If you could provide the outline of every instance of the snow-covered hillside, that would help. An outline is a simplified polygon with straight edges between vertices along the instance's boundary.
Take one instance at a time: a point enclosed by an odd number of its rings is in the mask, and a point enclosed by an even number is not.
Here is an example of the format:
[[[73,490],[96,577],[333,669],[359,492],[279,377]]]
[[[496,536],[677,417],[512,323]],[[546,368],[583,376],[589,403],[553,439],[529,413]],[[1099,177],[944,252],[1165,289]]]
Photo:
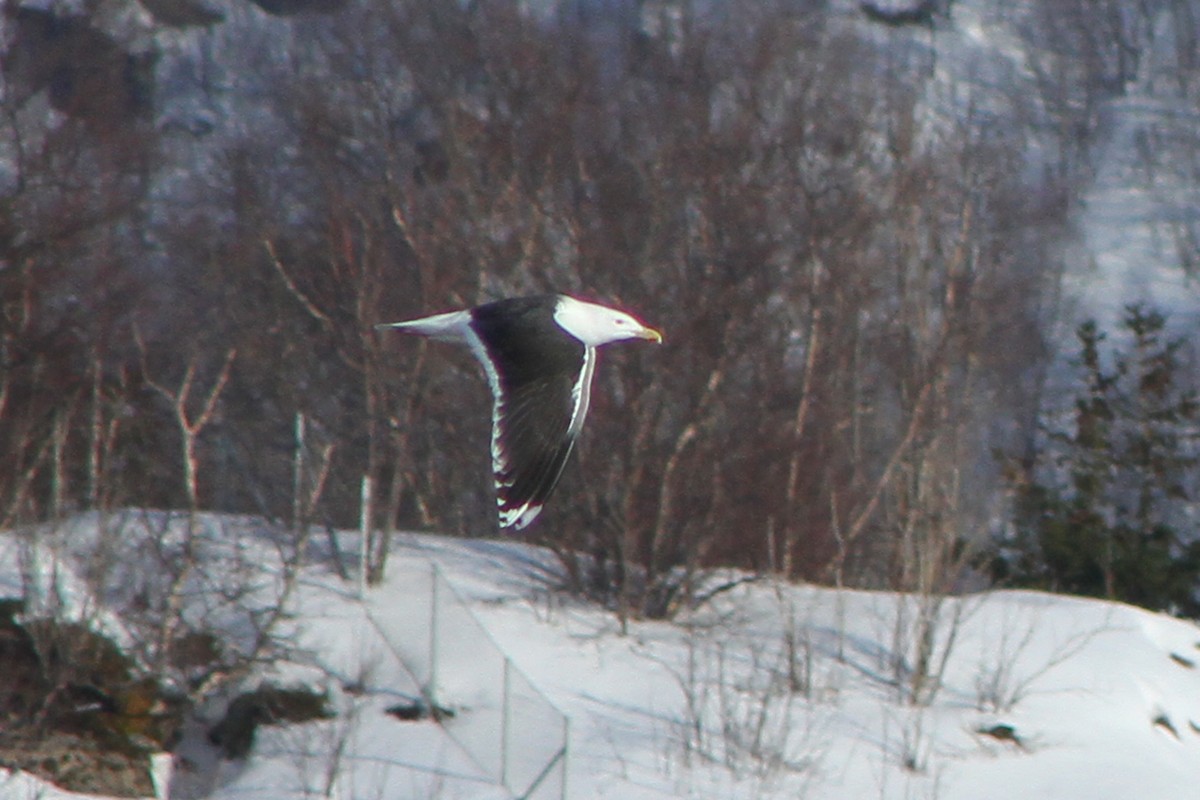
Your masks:
[[[326,692],[335,716],[324,721],[260,727],[249,758],[221,761],[202,735],[216,712],[202,709],[175,755],[173,797],[501,798],[513,796],[498,781],[536,783],[532,797],[610,798],[1088,798],[1193,798],[1200,780],[1200,628],[1188,622],[1117,604],[1027,592],[997,592],[942,600],[712,577],[733,587],[674,622],[632,622],[624,636],[613,614],[554,592],[557,570],[550,554],[515,543],[448,539],[414,534],[400,537],[384,583],[360,596],[356,582],[339,579],[319,552],[287,598],[282,650],[243,681],[301,684]],[[100,588],[82,578],[85,555],[98,539],[97,518],[87,515],[58,528],[37,547],[13,533],[0,537],[0,595],[11,596],[24,586],[132,646],[136,624],[127,622],[119,584]],[[241,553],[242,579],[266,591],[281,566],[265,526],[248,519],[204,517],[205,553]],[[0,781],[2,798],[71,798],[27,775],[7,774]],[[190,593],[194,621],[206,615],[233,642],[245,636],[244,622]],[[421,699],[421,684],[432,689],[442,720],[401,721],[386,710]],[[556,760],[563,728],[548,705],[529,715],[539,691],[570,721],[565,780]],[[163,514],[125,516],[126,541],[162,528]],[[124,563],[136,577],[137,557]]]

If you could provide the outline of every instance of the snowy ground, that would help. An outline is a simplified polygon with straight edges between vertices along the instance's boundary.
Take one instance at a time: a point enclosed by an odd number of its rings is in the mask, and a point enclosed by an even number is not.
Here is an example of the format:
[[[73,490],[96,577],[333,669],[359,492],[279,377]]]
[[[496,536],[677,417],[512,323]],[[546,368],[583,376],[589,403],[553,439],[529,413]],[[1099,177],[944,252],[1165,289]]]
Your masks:
[[[634,622],[624,636],[612,614],[551,592],[554,568],[548,554],[518,544],[406,535],[393,555],[386,582],[363,596],[324,566],[309,567],[289,600],[291,655],[263,669],[262,677],[326,688],[340,714],[331,721],[260,729],[254,753],[246,762],[220,762],[194,738],[179,752],[189,763],[175,768],[174,797],[207,796],[232,800],[328,796],[346,798],[502,798],[514,796],[496,782],[503,770],[518,784],[555,753],[561,732],[552,713],[533,720],[514,701],[508,726],[496,711],[506,681],[519,701],[525,678],[570,720],[565,797],[576,798],[1056,798],[1195,798],[1200,778],[1200,628],[1188,622],[1117,604],[1027,592],[1000,592],[945,600],[939,607],[912,597],[760,582],[745,583],[677,623]],[[56,548],[38,550],[42,590],[55,586],[63,613],[87,611],[97,625],[129,637],[116,592],[95,593],[79,576],[79,540],[95,541],[94,518],[86,517],[55,533]],[[444,721],[400,722],[383,709],[416,696],[427,679],[427,662],[433,563],[443,576],[437,637],[436,700],[455,714]],[[266,587],[278,561],[244,518],[207,517],[207,530],[245,555]],[[27,776],[0,776],[0,798],[71,798]],[[20,586],[16,539],[0,536],[0,595]],[[914,703],[921,620],[934,619],[928,680]],[[553,771],[532,797],[560,797],[561,772]],[[218,614],[208,610],[238,637],[236,613]],[[495,668],[505,654],[513,661],[509,676]]]

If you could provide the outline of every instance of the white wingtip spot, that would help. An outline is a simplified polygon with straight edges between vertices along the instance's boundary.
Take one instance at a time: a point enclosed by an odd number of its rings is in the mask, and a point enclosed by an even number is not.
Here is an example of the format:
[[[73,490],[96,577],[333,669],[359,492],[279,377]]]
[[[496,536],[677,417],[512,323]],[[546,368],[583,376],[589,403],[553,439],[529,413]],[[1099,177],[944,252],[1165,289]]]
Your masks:
[[[506,529],[522,530],[532,523],[541,513],[543,506],[527,503],[519,507],[509,508],[500,507],[498,512],[500,527]]]

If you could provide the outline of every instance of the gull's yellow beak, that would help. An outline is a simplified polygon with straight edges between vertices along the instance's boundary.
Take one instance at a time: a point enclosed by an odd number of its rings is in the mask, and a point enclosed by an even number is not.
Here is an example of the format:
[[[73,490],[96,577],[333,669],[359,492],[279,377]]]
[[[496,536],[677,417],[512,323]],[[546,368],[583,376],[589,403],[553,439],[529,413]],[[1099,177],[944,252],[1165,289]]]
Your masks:
[[[661,344],[663,340],[662,334],[656,330],[648,327],[644,327],[638,335],[642,338]]]

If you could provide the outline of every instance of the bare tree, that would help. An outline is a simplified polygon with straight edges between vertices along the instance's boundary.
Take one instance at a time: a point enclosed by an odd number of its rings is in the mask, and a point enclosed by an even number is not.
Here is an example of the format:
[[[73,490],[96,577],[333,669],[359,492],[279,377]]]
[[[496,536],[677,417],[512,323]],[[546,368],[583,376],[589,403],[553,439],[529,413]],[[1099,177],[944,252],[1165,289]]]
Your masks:
[[[1102,66],[1124,76],[1148,32],[1144,12],[1095,20],[1034,62],[1044,102],[982,89],[950,112],[925,106],[936,92],[926,63],[861,32],[869,23],[794,4],[738,2],[711,9],[686,4],[667,22],[648,6],[585,19],[580,14],[533,15],[514,5],[407,0],[385,6],[354,4],[265,47],[262,32],[242,32],[255,67],[236,76],[266,98],[251,134],[227,143],[193,187],[197,199],[139,219],[131,215],[153,158],[103,157],[63,131],[43,132],[44,148],[6,107],[10,146],[24,155],[8,230],[37,229],[55,247],[13,247],[0,282],[10,313],[0,331],[5,357],[32,356],[0,376],[0,442],[14,467],[0,477],[4,508],[25,516],[121,497],[137,503],[253,511],[296,524],[354,525],[362,475],[376,487],[367,543],[373,580],[381,577],[393,525],[484,535],[495,530],[487,460],[487,388],[469,354],[375,334],[376,323],[533,291],[568,291],[628,306],[666,331],[667,345],[653,352],[612,351],[594,386],[592,416],[562,486],[533,535],[559,550],[576,587],[631,615],[665,615],[691,601],[697,571],[728,563],[813,579],[945,593],[965,561],[961,535],[990,513],[991,434],[1026,422],[1041,346],[1051,251],[1080,151],[1072,136],[1093,124],[1099,90],[1083,86],[1088,35],[1103,45]],[[101,220],[127,219],[172,257],[173,279],[152,284],[155,302],[100,316],[48,314],[42,282],[82,250],[118,266],[105,277],[142,282],[135,236],[119,240]],[[996,118],[1058,126],[1065,166],[1039,185],[1024,162],[1023,131]],[[56,376],[88,376],[40,417],[17,397],[53,394]],[[128,319],[135,317],[156,357],[179,362],[183,384],[139,353]],[[164,320],[160,307],[204,319],[209,335],[193,341]],[[296,447],[296,416],[322,437],[320,447]],[[76,175],[107,175],[81,196]],[[220,465],[201,486],[199,464]]]

